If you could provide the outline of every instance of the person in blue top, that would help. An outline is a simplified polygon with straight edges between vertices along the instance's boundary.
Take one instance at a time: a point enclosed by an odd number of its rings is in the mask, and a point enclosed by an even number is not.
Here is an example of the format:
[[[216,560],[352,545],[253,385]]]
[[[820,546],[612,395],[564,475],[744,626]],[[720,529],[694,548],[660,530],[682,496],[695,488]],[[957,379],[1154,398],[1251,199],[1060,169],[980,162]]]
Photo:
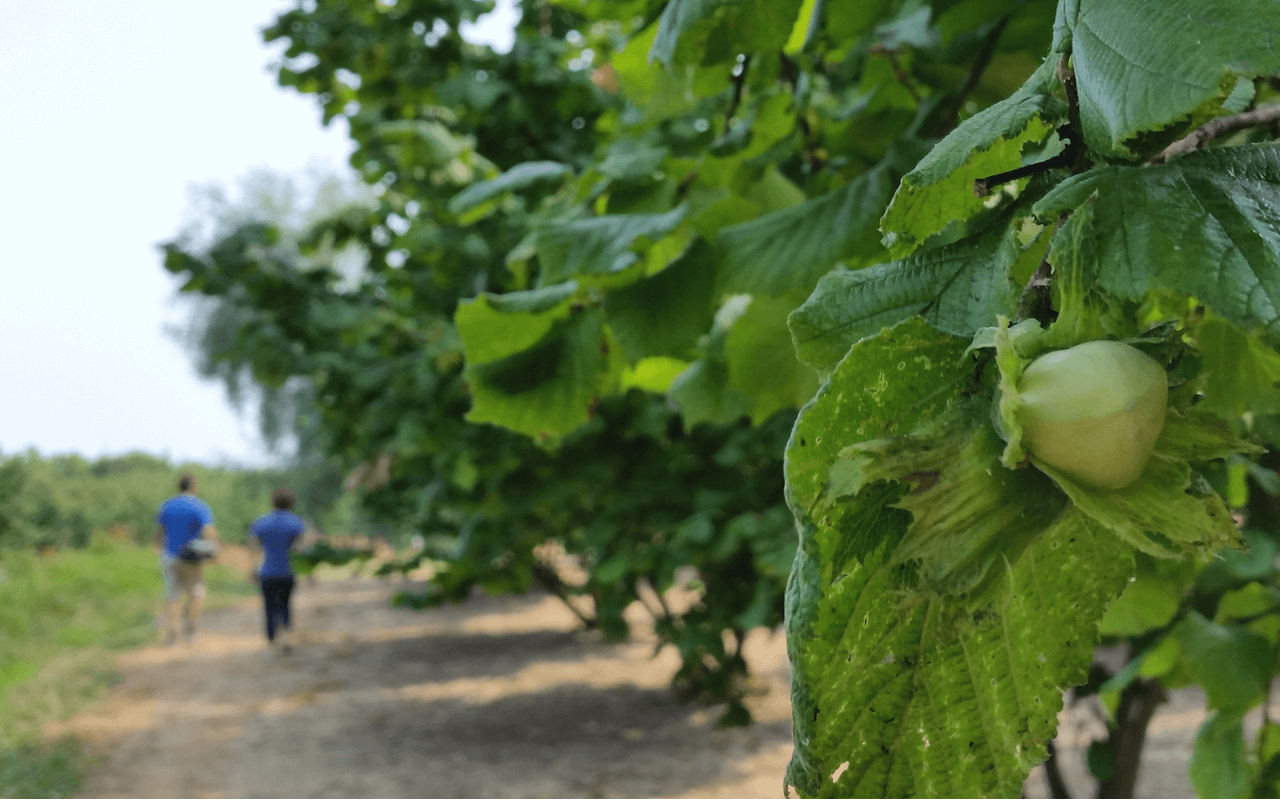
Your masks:
[[[165,596],[166,644],[174,644],[178,638],[180,610],[184,621],[183,632],[189,642],[194,636],[206,593],[202,570],[202,561],[185,559],[191,544],[200,538],[216,544],[218,537],[213,515],[208,505],[196,496],[196,482],[193,475],[186,473],[177,481],[180,494],[167,500],[160,506],[157,516],[158,525],[155,534],[155,544],[159,552],[165,583]],[[181,605],[182,596],[186,597],[186,605]]]
[[[266,634],[269,644],[275,646],[278,640],[281,653],[291,652],[288,634],[291,625],[290,614],[290,600],[295,581],[289,559],[289,550],[302,536],[306,528],[305,522],[291,511],[296,501],[294,493],[286,488],[277,488],[272,495],[273,512],[258,518],[252,523],[249,539],[250,548],[261,551],[263,559],[258,571],[250,573],[249,578],[260,583],[263,596],[266,620]]]

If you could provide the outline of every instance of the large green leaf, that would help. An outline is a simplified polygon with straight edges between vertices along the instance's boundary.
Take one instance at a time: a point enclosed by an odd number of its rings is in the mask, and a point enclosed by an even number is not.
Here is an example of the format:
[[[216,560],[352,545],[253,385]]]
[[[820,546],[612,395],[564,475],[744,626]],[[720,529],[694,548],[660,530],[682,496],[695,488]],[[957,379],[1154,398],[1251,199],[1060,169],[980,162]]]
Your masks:
[[[833,468],[853,444],[909,434],[926,422],[951,415],[972,376],[963,341],[938,334],[917,318],[856,344],[798,420],[787,452],[788,500],[801,525],[801,543],[787,597],[788,643],[793,666],[793,720],[796,748],[786,781],[808,796],[984,796],[1016,794],[1031,767],[1045,757],[1045,742],[1053,736],[1063,688],[1082,682],[1092,655],[1098,617],[1124,584],[1132,566],[1129,547],[1082,515],[1071,510],[1049,525],[1012,561],[998,563],[980,597],[952,598],[902,591],[911,585],[912,571],[893,558],[914,522],[927,514],[928,475],[906,475],[909,485],[874,478],[853,495],[832,492],[833,484],[851,488]],[[972,471],[957,457],[956,469]]]
[[[609,325],[632,362],[653,355],[687,359],[700,338],[711,327],[713,320],[714,255],[706,243],[700,240],[663,271],[628,286],[610,291],[606,299],[605,307]]]
[[[1231,712],[1244,712],[1263,700],[1270,677],[1271,645],[1266,638],[1242,626],[1222,625],[1207,619],[1197,612],[1191,612],[1177,629],[1181,655],[1190,672],[1206,691],[1210,708]]]
[[[496,297],[485,295],[460,304],[454,318],[466,352],[467,365],[464,373],[472,392],[473,403],[467,421],[495,423],[550,443],[587,421],[598,398],[618,386],[626,360],[604,324],[604,309],[579,305],[563,286]]]
[[[1054,80],[1051,62],[1047,61],[1017,93],[965,120],[940,142],[904,177],[880,223],[890,253],[897,259],[909,254],[931,237],[948,229],[964,233],[963,222],[989,208],[991,199],[975,196],[973,182],[1052,156],[1051,150],[1040,148],[1066,116],[1066,106],[1049,93]]]
[[[1205,385],[1205,397],[1200,406],[1227,419],[1237,419],[1247,411],[1257,414],[1280,413],[1280,355],[1255,338],[1210,314],[1196,326],[1196,339],[1209,375]]]
[[[1188,776],[1198,796],[1206,798],[1242,798],[1254,796],[1251,792],[1248,760],[1241,713],[1219,711],[1203,723],[1196,733],[1194,747],[1188,769]]]
[[[558,179],[573,172],[572,168],[567,165],[555,162],[539,161],[519,164],[496,177],[490,180],[473,183],[453,197],[448,204],[448,210],[454,214],[463,214],[504,193],[528,187],[539,182]]]
[[[729,60],[743,52],[781,50],[788,39],[804,0],[671,0],[663,10],[648,58],[669,65],[676,63],[710,63]]]
[[[640,252],[672,233],[686,217],[687,207],[681,204],[667,213],[649,214],[611,215],[561,222],[548,223],[536,231],[536,247],[542,269],[538,285],[547,286],[573,278],[593,283],[626,285],[644,276],[645,271],[657,272],[643,265]],[[679,252],[673,252],[669,254],[673,259]]]
[[[883,162],[842,188],[804,203],[721,229],[718,242],[723,251],[723,283],[726,292],[777,295],[796,290],[807,291],[839,260],[856,256],[872,260],[884,252],[876,226],[899,173]]]
[[[460,303],[456,314],[455,323],[463,342],[467,361],[478,363],[493,361],[527,349],[543,339],[556,324],[569,316],[573,299],[578,289],[576,282],[571,281],[534,290],[497,295],[486,293]]]
[[[711,330],[701,341],[701,357],[690,365],[671,383],[668,396],[677,405],[686,426],[690,428],[702,422],[733,423],[750,414],[754,403],[753,397],[730,387],[730,370],[726,355],[726,340],[730,331],[746,312],[753,299],[748,296],[739,295],[729,298],[716,313]]]
[[[818,389],[818,378],[813,370],[798,360],[787,332],[787,316],[796,303],[791,297],[772,298],[754,297],[746,310],[729,331],[724,341],[724,352],[729,371],[728,376],[730,389],[752,398],[751,417],[754,424],[759,424],[779,410],[800,408]]]
[[[1094,197],[1081,243],[1097,255],[1096,278],[1104,289],[1116,297],[1137,301],[1161,290],[1195,297],[1222,317],[1249,330],[1262,328],[1271,345],[1280,344],[1280,147],[1274,144],[1212,149],[1193,153],[1155,167],[1101,166],[1063,182],[1033,206],[1037,215],[1050,220]]]
[[[1131,0],[1122,3],[1105,0],[1080,0],[1065,21],[1071,33],[1070,48],[1076,77],[1083,134],[1089,147],[1109,157],[1135,157],[1162,146],[1187,128],[1216,114],[1238,79],[1280,74],[1280,50],[1275,43],[1280,36],[1280,9],[1274,0]],[[1149,143],[1133,140],[1142,133],[1172,129]]]
[[[919,313],[940,331],[966,337],[981,328],[994,325],[997,316],[1013,314],[1017,293],[1008,273],[1021,254],[1015,228],[1005,220],[993,223],[980,234],[948,246],[918,252],[904,259],[855,271],[837,271],[822,278],[809,299],[792,313],[789,323],[797,352],[804,362],[825,374],[843,357],[853,343]]]
[[[867,31],[881,19],[893,4],[893,0],[862,0],[858,2],[827,2],[824,6],[825,26],[829,35],[836,39],[852,39]]]

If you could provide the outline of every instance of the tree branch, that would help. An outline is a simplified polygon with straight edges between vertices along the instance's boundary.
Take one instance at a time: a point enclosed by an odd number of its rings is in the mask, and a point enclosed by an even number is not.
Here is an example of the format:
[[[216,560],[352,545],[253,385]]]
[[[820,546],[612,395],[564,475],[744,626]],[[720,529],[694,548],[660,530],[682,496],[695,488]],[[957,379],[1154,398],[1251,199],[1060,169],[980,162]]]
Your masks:
[[[1047,779],[1052,797],[1058,800],[1070,800],[1071,794],[1060,771],[1054,740],[1049,740],[1048,745],[1048,756],[1044,764]]]
[[[1068,120],[1070,140],[1070,148],[1063,153],[1071,152],[1074,156],[1074,163],[1071,168],[1073,173],[1083,172],[1091,166],[1083,140],[1083,130],[1080,113],[1076,78],[1074,72],[1068,65],[1069,53],[1063,53],[1057,65],[1057,73],[1068,99]],[[1063,132],[1059,128],[1059,136]]]
[[[991,192],[991,188],[999,185],[1054,169],[1070,167],[1074,165],[1076,158],[1075,146],[1071,145],[1067,147],[1059,154],[1051,158],[1001,173],[983,178],[976,179],[973,184],[973,194],[978,197],[987,197]]]
[[[880,45],[874,45],[868,53],[883,55],[887,57],[897,80],[904,88],[917,106],[921,104],[922,100],[907,74],[902,68],[895,51]]]
[[[731,73],[733,88],[733,93],[731,101],[725,115],[725,125],[727,130],[741,102],[746,76],[751,63],[752,54],[747,54],[741,63],[735,65],[735,71]]]
[[[1161,164],[1172,158],[1203,148],[1219,136],[1247,128],[1280,121],[1280,103],[1261,107],[1242,113],[1212,120],[1182,139],[1172,144],[1152,159],[1152,163]]]
[[[1116,714],[1115,727],[1111,727],[1106,743],[1112,754],[1115,771],[1110,777],[1100,782],[1098,796],[1102,798],[1128,798],[1133,797],[1141,763],[1141,755],[1148,726],[1158,707],[1167,700],[1167,694],[1157,680],[1140,678],[1131,683],[1122,691]]]
[[[942,138],[957,124],[964,102],[977,86],[993,58],[998,41],[1010,19],[1008,14],[1000,18],[985,38],[974,61],[964,84],[957,93],[941,118],[935,133],[936,138]]]

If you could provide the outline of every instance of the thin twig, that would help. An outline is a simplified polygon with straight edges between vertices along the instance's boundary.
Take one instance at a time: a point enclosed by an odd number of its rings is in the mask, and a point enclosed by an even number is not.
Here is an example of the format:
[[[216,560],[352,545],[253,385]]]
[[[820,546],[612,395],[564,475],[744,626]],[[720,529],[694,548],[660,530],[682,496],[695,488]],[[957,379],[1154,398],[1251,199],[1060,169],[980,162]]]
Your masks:
[[[977,86],[993,58],[998,41],[1009,20],[1009,14],[1000,18],[984,40],[974,61],[964,84],[957,93],[941,118],[935,134],[940,139],[957,124],[964,102]]]
[[[1059,154],[1051,158],[1001,173],[983,178],[976,179],[973,184],[973,194],[978,197],[987,197],[991,192],[991,188],[999,185],[1054,169],[1070,167],[1074,165],[1076,153],[1074,147],[1067,147]]]
[[[896,51],[877,44],[870,49],[869,53],[885,55],[888,59],[898,82],[904,87],[916,105],[920,105],[922,100],[897,58]]]
[[[1212,120],[1182,139],[1170,145],[1153,159],[1152,163],[1163,163],[1174,157],[1186,154],[1204,147],[1217,137],[1243,129],[1280,121],[1280,103],[1260,107],[1243,113]]]
[[[1074,72],[1068,65],[1069,53],[1064,53],[1060,58],[1056,68],[1057,74],[1067,96],[1068,102],[1068,121],[1070,132],[1071,151],[1075,157],[1075,162],[1072,167],[1072,173],[1084,172],[1090,165],[1087,156],[1087,151],[1083,144],[1083,130],[1080,113],[1076,78]]]
[[[727,130],[741,102],[746,76],[751,63],[752,56],[748,53],[740,64],[735,65],[736,71],[731,75],[733,83],[733,93],[731,101],[725,115],[725,125]]]

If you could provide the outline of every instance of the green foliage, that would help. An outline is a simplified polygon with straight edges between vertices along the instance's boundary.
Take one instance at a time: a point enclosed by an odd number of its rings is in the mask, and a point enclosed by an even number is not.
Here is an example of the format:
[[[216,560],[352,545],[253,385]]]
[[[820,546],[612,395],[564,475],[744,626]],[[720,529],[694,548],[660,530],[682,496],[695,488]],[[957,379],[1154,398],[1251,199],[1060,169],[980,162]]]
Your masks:
[[[317,97],[327,118],[345,117],[357,148],[352,160],[373,196],[335,208],[304,230],[270,212],[215,216],[212,237],[183,236],[165,246],[166,267],[216,312],[218,337],[199,340],[197,353],[226,384],[248,377],[265,391],[296,395],[299,451],[321,464],[342,464],[364,488],[364,510],[390,528],[423,536],[425,547],[388,572],[430,560],[439,569],[426,591],[399,600],[416,607],[465,598],[477,586],[497,593],[549,587],[611,636],[626,634],[622,610],[638,599],[695,581],[691,608],[652,607],[660,638],[679,648],[685,665],[676,679],[684,695],[739,701],[746,665],[737,649],[748,628],[779,625],[786,572],[795,546],[779,480],[783,442],[796,407],[817,384],[790,352],[784,321],[792,303],[752,302],[749,317],[769,320],[771,336],[724,330],[714,342],[701,338],[721,305],[712,239],[719,229],[756,213],[777,210],[800,190],[775,170],[756,175],[741,205],[728,187],[729,173],[683,188],[671,162],[695,151],[703,133],[690,126],[672,137],[625,136],[598,153],[595,125],[617,124],[622,105],[581,63],[588,45],[603,59],[630,34],[630,12],[619,3],[607,9],[626,16],[596,20],[560,3],[526,2],[513,50],[504,54],[463,42],[457,26],[488,8],[470,0],[350,3],[333,0],[286,11],[265,34],[286,44],[281,82]],[[643,390],[663,391],[708,352],[720,358],[721,376],[709,389],[726,392],[729,380],[751,392],[740,413],[715,415],[715,425],[695,425]],[[741,159],[762,152],[794,128],[785,94],[752,107],[752,118],[774,127],[740,146]],[[769,352],[790,379],[780,384],[752,364],[759,352]],[[549,553],[559,551],[588,577],[569,581]],[[700,88],[725,81],[726,69],[685,76]],[[627,85],[645,69],[643,53],[631,48],[635,64],[617,78]],[[355,252],[361,265],[354,276],[327,253]],[[298,563],[327,562],[354,554],[315,551]],[[657,89],[668,101],[683,92],[674,81]],[[741,719],[745,709],[733,704],[727,719]],[[535,441],[485,423],[500,422]]]
[[[87,547],[94,532],[105,533],[137,543],[150,543],[156,528],[156,514],[163,501],[176,494],[178,475],[188,471],[196,477],[199,496],[211,506],[222,539],[232,542],[242,542],[253,519],[271,509],[270,493],[279,486],[292,487],[299,498],[298,511],[324,531],[330,523],[352,525],[355,521],[341,519],[334,505],[340,490],[326,470],[306,467],[248,470],[190,464],[175,465],[162,458],[136,453],[88,461],[77,455],[43,457],[34,452],[0,458],[0,548]]]
[[[778,488],[776,426],[802,404],[785,457],[786,499],[801,533],[786,598],[797,746],[787,779],[801,794],[982,795],[1014,793],[1053,735],[1062,691],[1085,683],[1099,637],[1129,647],[1129,665],[1087,684],[1115,714],[1108,736],[1089,751],[1107,793],[1131,794],[1137,763],[1121,746],[1151,689],[1201,683],[1216,713],[1199,736],[1191,777],[1203,793],[1272,792],[1280,769],[1269,734],[1244,742],[1241,715],[1262,701],[1274,669],[1279,584],[1272,564],[1280,516],[1266,492],[1280,489],[1267,446],[1280,442],[1275,393],[1280,224],[1274,115],[1209,147],[1197,138],[1178,157],[1161,154],[1168,143],[1210,120],[1276,99],[1275,0],[1249,2],[787,2],[527,0],[511,54],[463,43],[457,25],[487,8],[466,0],[322,1],[283,14],[267,38],[288,40],[282,82],[317,96],[328,119],[345,116],[357,146],[352,163],[377,194],[373,204],[329,216],[292,252],[270,226],[230,229],[211,247],[168,246],[167,268],[245,320],[222,360],[245,364],[268,387],[305,380],[315,404],[318,451],[338,461],[394,464],[368,506],[425,536],[424,556],[447,564],[417,605],[542,583],[571,601],[591,596],[595,623],[613,635],[642,585],[671,588],[678,566],[698,569],[702,601],[683,614],[657,609],[659,635],[682,650],[684,678],[723,695],[741,657],[723,642],[752,624],[776,624],[784,513]],[[1018,377],[1034,357],[1098,338],[1131,342],[1167,370],[1171,390],[1165,427],[1141,478],[1115,491],[1086,488],[1039,461],[1020,439]],[[360,249],[367,269],[355,286],[309,253],[321,242]],[[586,569],[586,583],[564,582],[545,553],[549,541]],[[1231,668],[1205,654],[1231,651]]]
[[[1120,6],[1100,0],[1075,0],[1061,4],[1054,51],[1071,55],[1078,86],[1081,133],[1088,146],[1104,158],[1142,158],[1199,123],[1220,114],[1238,80],[1280,74],[1280,58],[1271,41],[1278,29],[1271,0],[1247,2],[1218,2],[1145,0]],[[1175,43],[1189,45],[1183,51]]]

